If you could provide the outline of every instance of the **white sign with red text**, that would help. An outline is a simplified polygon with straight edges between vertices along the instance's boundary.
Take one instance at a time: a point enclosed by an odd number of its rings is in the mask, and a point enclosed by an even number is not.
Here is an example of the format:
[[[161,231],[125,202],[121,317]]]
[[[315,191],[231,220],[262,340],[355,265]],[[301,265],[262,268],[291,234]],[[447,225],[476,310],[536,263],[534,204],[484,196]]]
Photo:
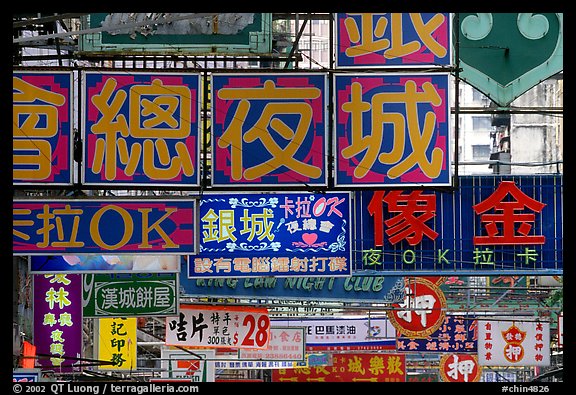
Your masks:
[[[217,306],[189,305],[181,304],[179,316],[166,318],[166,345],[179,346],[213,348],[236,348],[267,349],[270,338],[270,319],[266,308],[231,306],[221,307]]]
[[[252,349],[243,349],[239,350],[239,360],[262,360],[305,361],[306,355],[305,350],[306,336],[304,327],[271,327],[270,335],[270,340],[268,348],[264,350]]]
[[[546,322],[516,321],[509,319],[505,321],[493,320],[482,320],[478,319],[478,358],[480,366],[550,366],[550,324]]]

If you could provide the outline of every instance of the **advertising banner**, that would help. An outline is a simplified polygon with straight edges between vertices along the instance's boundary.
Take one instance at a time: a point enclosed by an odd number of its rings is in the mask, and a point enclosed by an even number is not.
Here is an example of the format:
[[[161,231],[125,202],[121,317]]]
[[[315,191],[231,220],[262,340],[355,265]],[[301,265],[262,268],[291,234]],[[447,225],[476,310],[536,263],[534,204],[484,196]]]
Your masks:
[[[177,314],[179,303],[178,273],[123,273],[121,274],[83,274],[83,311],[84,317],[110,317],[173,316]]]
[[[212,94],[211,108],[212,118],[212,185],[269,187],[288,186],[327,185],[328,100],[327,73],[240,74],[212,74],[211,90]]]
[[[478,336],[478,356],[479,364],[483,366],[550,366],[550,322],[529,322],[519,316],[517,320],[510,319],[502,320],[478,320],[479,331]]]
[[[215,374],[214,359],[217,351],[208,349],[204,350],[193,350],[193,353],[182,349],[178,349],[170,347],[162,347],[161,352],[161,378],[185,379],[189,382],[215,382]]]
[[[73,184],[73,131],[74,127],[73,116],[73,71],[27,71],[13,71],[13,158],[13,184],[24,185],[48,185],[52,186]]]
[[[257,299],[282,299],[291,300],[348,302],[359,301],[370,301],[382,303],[391,303],[404,301],[404,277],[392,276],[364,276],[336,277],[294,277],[280,278],[276,277],[258,278],[222,278],[188,279],[184,268],[180,278],[180,285],[186,295],[213,297],[223,297]]]
[[[440,375],[443,382],[479,382],[482,374],[482,367],[478,363],[478,359],[477,355],[467,354],[446,354],[441,357],[439,365],[440,365]]]
[[[366,74],[336,73],[334,77],[334,106],[335,128],[334,144],[335,160],[335,186],[353,187],[412,186],[451,185],[450,110],[450,90],[449,73],[433,73],[419,74],[397,73]]]
[[[197,257],[189,259],[188,278],[247,277],[274,276],[278,277],[301,276],[351,276],[350,222],[351,201],[349,192],[328,192],[320,194],[288,192],[268,194],[260,193],[204,194],[200,201],[199,218],[200,249]]]
[[[242,360],[259,360],[292,361],[304,361],[306,356],[305,350],[306,338],[304,327],[286,327],[272,326],[270,329],[270,339],[267,349],[239,349],[238,359]]]
[[[449,66],[452,60],[451,29],[451,19],[449,13],[337,13],[335,18],[336,56],[336,68],[343,68],[413,67],[429,67]]]
[[[109,73],[84,71],[82,80],[83,160],[82,182],[86,185],[140,186],[199,186],[200,118],[200,74],[180,73],[161,73],[121,72]]]
[[[34,330],[34,344],[36,348],[36,355],[49,355],[50,357],[39,358],[36,362],[44,370],[49,370],[61,372],[80,372],[82,367],[74,366],[81,364],[83,345],[82,284],[82,276],[78,274],[38,274],[33,276],[33,290],[34,300],[33,307],[34,320],[33,324]]]
[[[376,318],[346,318],[298,319],[281,320],[273,319],[271,324],[275,327],[281,326],[286,327],[306,327],[306,351],[350,351],[395,350],[396,330],[387,318],[374,317]]]
[[[338,354],[333,356],[333,365],[329,367],[322,366],[310,368],[281,369],[272,371],[272,382],[406,382],[406,360],[404,354],[381,353],[376,354],[372,354],[350,353],[352,354]]]
[[[141,253],[154,255],[159,253],[178,254],[195,254],[195,213],[196,201],[192,199],[167,199],[161,200],[127,199],[98,199],[22,200],[14,199],[13,204],[13,251],[14,255],[83,254],[112,252],[113,254],[124,253],[128,254]]]
[[[484,275],[563,274],[563,177],[559,175],[542,175],[522,176],[496,175],[492,176],[460,176],[458,189],[448,192],[419,189],[358,191],[355,196],[355,208],[354,269],[402,274],[435,275],[446,273],[462,275]],[[498,286],[505,286],[515,279],[511,278],[499,278]]]
[[[127,370],[132,371],[137,369],[137,318],[114,317],[116,318],[100,318],[96,320],[96,330],[93,332],[95,337],[94,342],[97,346],[99,360],[111,362],[108,364],[101,364],[98,369],[107,370]]]
[[[213,348],[234,348],[267,349],[270,339],[270,321],[267,308],[228,306],[210,306],[181,304],[179,314],[175,317],[166,317],[166,330],[165,345]]]
[[[107,273],[142,273],[140,272],[178,273],[181,269],[181,260],[187,260],[187,256],[173,255],[113,255],[84,254],[80,255],[32,255],[29,260],[29,268],[31,273],[49,273],[53,272],[64,273],[96,273],[100,274]]]

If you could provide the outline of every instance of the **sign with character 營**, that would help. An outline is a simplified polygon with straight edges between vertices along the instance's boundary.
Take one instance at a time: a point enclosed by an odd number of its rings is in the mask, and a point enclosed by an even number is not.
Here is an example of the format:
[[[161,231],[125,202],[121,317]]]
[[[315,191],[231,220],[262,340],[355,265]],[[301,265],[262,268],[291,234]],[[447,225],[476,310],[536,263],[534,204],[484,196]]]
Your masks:
[[[274,276],[278,277],[301,276],[351,276],[350,216],[351,208],[350,192],[320,194],[291,192],[270,194],[248,193],[222,194],[204,194],[200,202],[199,219],[200,250],[197,256],[189,259],[188,278],[245,277]]]

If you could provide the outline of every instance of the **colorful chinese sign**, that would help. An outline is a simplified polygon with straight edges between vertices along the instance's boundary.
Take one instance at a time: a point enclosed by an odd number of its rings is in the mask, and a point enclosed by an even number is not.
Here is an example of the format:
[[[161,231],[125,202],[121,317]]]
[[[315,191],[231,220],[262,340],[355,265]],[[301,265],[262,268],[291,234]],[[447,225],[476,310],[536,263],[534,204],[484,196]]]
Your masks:
[[[31,273],[69,272],[74,273],[125,273],[155,272],[176,273],[180,271],[181,263],[181,259],[188,259],[179,255],[114,255],[85,254],[81,255],[49,255],[45,256],[37,255],[32,255],[29,259],[30,264],[29,267]]]
[[[44,275],[33,275],[34,310],[34,343],[37,355],[50,356],[37,359],[37,366],[40,365],[43,370],[50,370],[58,372],[68,372],[81,371],[80,367],[74,366],[81,364],[83,342],[82,341],[83,332],[82,299],[82,276],[78,274],[46,274]]]
[[[156,254],[160,253],[179,254],[195,254],[195,200],[125,200],[121,199],[109,200],[78,200],[63,199],[59,200],[13,200],[13,253],[17,255],[77,254],[102,253],[106,252],[131,254],[135,253]]]
[[[305,276],[351,276],[350,223],[351,202],[349,193],[335,193],[313,194],[304,192],[268,194],[251,193],[221,194],[204,194],[200,202],[199,219],[200,249],[197,257],[189,259],[188,278],[212,277]]]
[[[84,274],[83,283],[83,309],[84,317],[120,317],[143,316],[173,316],[177,314],[179,303],[179,290],[177,273],[124,273],[120,274]]]
[[[327,301],[370,301],[382,303],[391,303],[403,301],[404,296],[404,277],[394,276],[364,276],[336,277],[290,277],[286,278],[272,277],[242,278],[225,278],[188,279],[184,268],[180,278],[180,285],[186,295],[214,297],[222,297],[258,299],[275,299]]]
[[[449,73],[407,74],[403,73],[359,74],[334,74],[335,160],[335,186],[356,187],[360,186],[451,185],[450,121]]]
[[[394,309],[387,312],[388,317],[398,332],[410,338],[426,338],[439,329],[445,321],[446,315],[446,299],[444,294],[436,284],[424,278],[419,277],[415,278],[406,279],[405,298],[402,303],[393,304]]]
[[[479,364],[483,366],[550,366],[550,324],[546,322],[532,322],[519,319],[517,320],[478,320],[479,333],[478,338],[478,354]]]
[[[174,317],[166,317],[166,345],[214,348],[234,348],[267,349],[270,338],[270,321],[267,308],[227,306],[219,307],[215,306],[187,305],[180,304],[180,313]]]
[[[401,354],[383,353],[377,354],[335,354],[333,358],[333,365],[329,367],[323,366],[272,370],[272,382],[406,382],[406,364],[405,355]]]
[[[448,192],[418,189],[361,191],[355,196],[356,240],[354,244],[354,270],[393,271],[400,274],[436,275],[445,272],[467,275],[496,274],[517,276],[521,274],[562,274],[563,264],[563,178],[558,175],[535,175],[531,176],[459,176],[459,188]],[[500,281],[513,281],[513,277]]]
[[[337,13],[336,18],[336,67],[341,68],[413,67],[426,67],[447,66],[451,65],[451,21],[450,14],[444,13]]]
[[[239,349],[239,359],[244,360],[273,360],[296,361],[304,361],[306,356],[305,352],[306,336],[304,327],[284,327],[274,326],[270,328],[270,338],[268,347],[265,349]]]
[[[482,371],[482,367],[478,363],[478,358],[476,355],[466,354],[448,354],[442,356],[440,360],[440,375],[443,382],[475,382],[480,381]]]
[[[328,104],[327,73],[261,74],[227,74],[212,74],[211,88],[212,92],[212,185],[219,186],[241,185],[261,187],[327,185]]]
[[[72,170],[73,131],[72,107],[73,89],[73,73],[68,71],[13,71],[13,184],[30,185],[70,185],[74,182]]]
[[[271,324],[275,327],[281,326],[286,327],[306,327],[306,351],[358,351],[395,350],[396,330],[389,320],[385,318],[373,318],[351,318],[303,319],[273,320]]]
[[[98,330],[95,332],[98,355],[98,359],[104,361],[109,361],[111,364],[101,364],[98,369],[109,370],[135,370],[137,366],[137,318],[131,318],[117,317],[115,318],[101,318],[97,319]]]
[[[499,106],[507,107],[517,98],[530,89],[563,70],[563,13],[503,13],[458,13],[459,66],[461,70],[459,77],[486,95]]]
[[[417,352],[431,353],[429,352],[455,353],[470,352],[477,353],[477,324],[476,320],[450,315],[446,315],[444,322],[437,331],[425,338],[412,338],[408,337],[403,334],[399,334],[396,343],[396,351]]]
[[[86,185],[143,186],[199,186],[200,88],[200,74],[180,73],[109,73],[86,71],[83,75],[83,150],[82,182]]]

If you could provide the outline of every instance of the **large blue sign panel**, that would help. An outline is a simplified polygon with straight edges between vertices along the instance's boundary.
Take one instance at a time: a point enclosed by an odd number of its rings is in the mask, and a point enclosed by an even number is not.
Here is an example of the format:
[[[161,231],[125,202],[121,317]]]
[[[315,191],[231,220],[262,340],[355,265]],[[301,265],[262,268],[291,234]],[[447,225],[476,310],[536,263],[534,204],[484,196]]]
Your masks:
[[[13,183],[23,185],[69,185],[74,182],[72,169],[73,123],[73,74],[69,71],[14,71],[13,79]]]
[[[459,178],[459,187],[453,191],[438,191],[419,189],[369,190],[358,192],[355,201],[355,235],[353,243],[355,272],[388,272],[417,273],[421,275],[437,275],[447,272],[462,275],[501,274],[563,274],[563,180],[561,175],[502,176],[463,176]]]
[[[335,186],[349,187],[427,185],[451,185],[450,118],[449,73],[408,74],[404,73],[334,74],[334,102],[335,132],[334,145],[335,167]]]
[[[325,193],[321,194],[288,192],[271,194],[249,193],[222,194],[208,193],[202,196],[199,209],[199,253],[193,260],[190,256],[188,278],[274,276],[278,277],[301,276],[351,276],[350,226],[351,202],[350,193]]]
[[[84,147],[82,181],[87,185],[137,186],[142,185],[169,186],[199,186],[200,91],[199,87],[200,75],[189,73],[154,73],[122,72],[108,73],[87,71],[83,73],[82,110]]]
[[[263,187],[317,185],[327,186],[327,142],[328,129],[327,98],[327,73],[237,74],[212,74],[212,99],[211,103],[212,117],[212,184],[218,186],[240,186]]]
[[[340,68],[414,67],[432,67],[447,66],[451,64],[451,19],[449,13],[337,13],[336,18],[336,66]]]

